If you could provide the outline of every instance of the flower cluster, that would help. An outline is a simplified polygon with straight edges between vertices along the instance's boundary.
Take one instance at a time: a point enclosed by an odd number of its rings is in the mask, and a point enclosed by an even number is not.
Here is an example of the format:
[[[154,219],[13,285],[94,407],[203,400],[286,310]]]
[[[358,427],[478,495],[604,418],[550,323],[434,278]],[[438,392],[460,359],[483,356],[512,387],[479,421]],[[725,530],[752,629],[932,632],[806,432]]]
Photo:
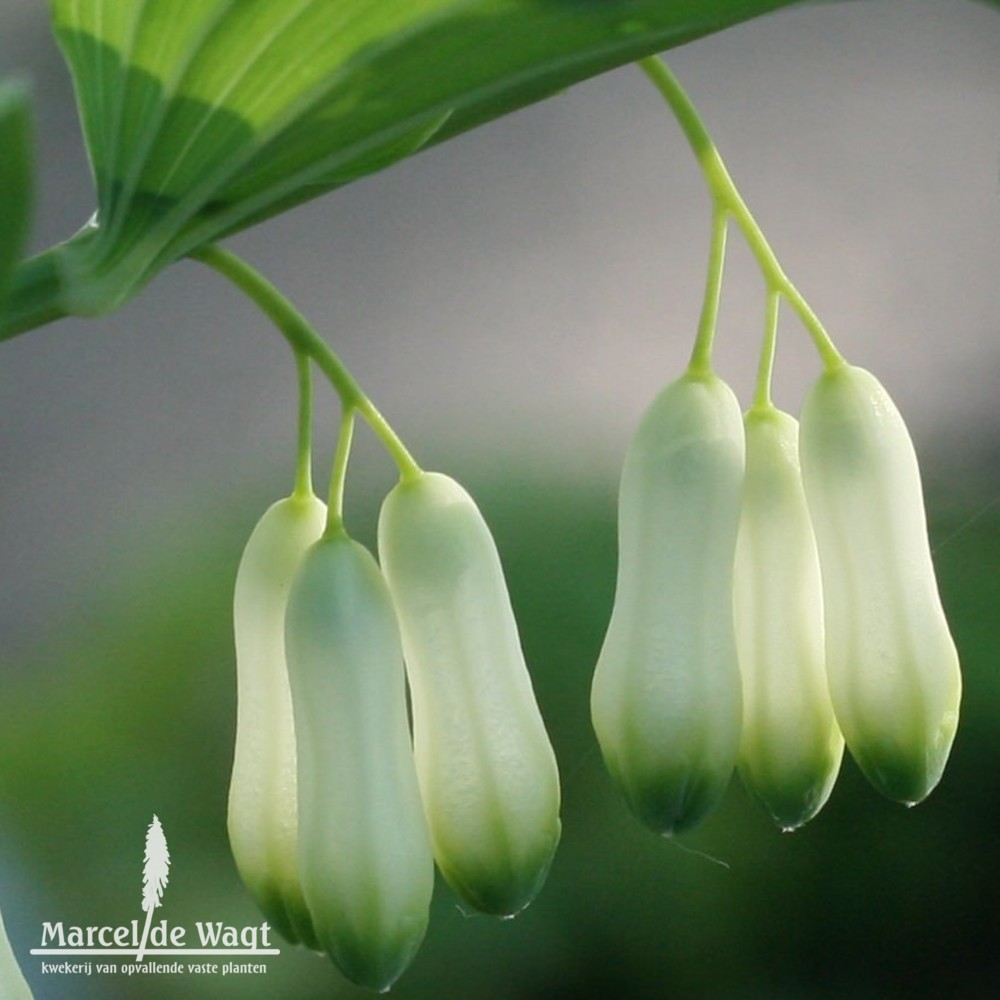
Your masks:
[[[664,836],[689,829],[717,806],[735,770],[782,829],[796,829],[816,815],[830,796],[846,746],[880,792],[907,805],[921,801],[939,782],[957,726],[962,677],[936,586],[915,452],[902,418],[876,378],[844,360],[803,298],[788,281],[675,77],[656,59],[642,65],[683,124],[707,179],[714,207],[705,300],[690,365],[650,406],[627,452],[620,490],[618,575],[614,607],[592,682],[592,722],[608,769],[637,817]],[[266,512],[246,547],[234,600],[240,704],[228,823],[238,869],[259,904],[288,939],[325,951],[352,981],[387,989],[413,959],[426,931],[435,867],[470,907],[499,916],[515,915],[540,891],[560,837],[560,785],[555,758],[534,698],[495,544],[472,498],[448,476],[423,471],[335,354],[275,288],[227,251],[206,247],[196,254],[260,303],[291,344],[301,373],[297,490]],[[765,333],[755,399],[747,413],[711,365],[729,220],[738,223],[766,281]],[[399,468],[400,481],[382,504],[378,533],[379,561],[346,534],[341,511],[354,416],[367,421]],[[771,403],[770,388],[781,299],[793,307],[818,349],[825,370],[804,402],[801,426]],[[341,398],[343,414],[327,509],[311,492],[309,366],[317,364]]]
[[[278,502],[263,515],[247,545],[238,573],[234,605],[239,688],[237,738],[229,807],[229,831],[239,873],[265,913],[286,938],[326,952],[351,980],[379,990],[389,988],[412,960],[426,931],[435,864],[466,904],[487,913],[510,917],[528,905],[543,884],[560,836],[557,764],[533,695],[495,545],[474,501],[452,478],[419,472],[401,480],[384,502],[379,525],[379,564],[338,525],[324,530],[326,507],[310,493]],[[406,697],[407,681],[412,705],[412,743]]]
[[[829,364],[804,403],[801,425],[767,401],[754,404],[742,420],[737,399],[718,375],[694,369],[666,387],[648,410],[628,450],[621,483],[619,568],[614,608],[592,684],[592,719],[608,769],[639,819],[666,835],[692,827],[719,802],[734,768],[780,826],[792,830],[812,818],[826,801],[839,770],[844,742],[869,780],[889,798],[913,805],[931,792],[941,776],[957,725],[961,685],[957,654],[942,610],[931,561],[918,466],[908,431],[887,393],[869,372],[841,361]]]

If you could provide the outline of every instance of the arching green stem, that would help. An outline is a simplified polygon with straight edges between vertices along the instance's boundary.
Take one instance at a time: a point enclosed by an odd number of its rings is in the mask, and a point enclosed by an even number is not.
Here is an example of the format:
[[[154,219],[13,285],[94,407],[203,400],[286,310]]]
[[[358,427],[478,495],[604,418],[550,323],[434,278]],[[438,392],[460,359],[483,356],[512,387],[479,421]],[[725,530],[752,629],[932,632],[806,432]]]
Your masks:
[[[391,455],[404,480],[418,477],[422,471],[392,428],[363,391],[344,364],[286,297],[255,269],[236,255],[215,245],[208,245],[191,254],[191,258],[210,266],[224,276],[251,298],[275,324],[294,350],[310,357],[327,377],[340,397],[344,408],[356,411],[371,427]]]
[[[336,450],[332,467],[329,491],[327,520],[324,537],[331,538],[345,534],[343,513],[346,476],[353,436],[355,411],[353,407],[345,405],[342,414]]]
[[[312,386],[310,358],[300,350],[295,349],[299,391],[298,448],[294,496],[304,499],[312,496],[311,449],[312,415]]]
[[[787,277],[731,178],[719,153],[696,109],[674,75],[659,57],[648,57],[638,63],[665,99],[682,128],[700,165],[715,206],[735,220],[758,264],[769,290],[781,294],[795,311],[813,340],[825,366],[829,369],[837,368],[845,363],[817,316]]]
[[[780,296],[776,290],[768,289],[765,312],[765,326],[754,398],[752,405],[752,410],[766,410],[772,408],[771,389],[772,377],[777,337]]]
[[[708,272],[704,299],[697,336],[688,369],[690,374],[707,375],[712,371],[712,350],[717,323],[723,276],[727,230],[727,215],[721,207],[715,206],[713,213]]]

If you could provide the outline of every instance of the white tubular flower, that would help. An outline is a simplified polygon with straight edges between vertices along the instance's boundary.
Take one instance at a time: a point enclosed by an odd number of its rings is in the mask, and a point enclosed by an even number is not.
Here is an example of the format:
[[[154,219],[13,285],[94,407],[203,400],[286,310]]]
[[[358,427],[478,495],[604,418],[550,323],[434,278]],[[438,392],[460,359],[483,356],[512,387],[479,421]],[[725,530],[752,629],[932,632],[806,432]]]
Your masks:
[[[387,990],[414,958],[426,930],[433,887],[433,862],[416,779],[406,708],[404,665],[398,627],[386,584],[373,557],[362,546],[342,535],[321,540],[309,550],[294,583],[286,614],[286,643],[297,739],[299,816],[299,862],[302,885],[318,940],[338,967],[355,983],[378,990]]]
[[[742,512],[736,552],[734,587],[736,634],[743,685],[743,723],[738,768],[746,786],[784,830],[795,829],[811,819],[827,801],[839,771],[844,743],[833,712],[825,671],[822,590],[818,556],[805,498],[798,455],[798,423],[789,415],[769,407],[750,410],[745,419],[747,453]]]
[[[228,807],[228,828],[234,858],[240,875],[269,921],[288,941],[318,947],[299,881],[297,857],[297,815],[295,738],[284,646],[284,615],[292,579],[308,547],[322,535],[326,506],[312,494],[306,497],[292,496],[272,505],[257,524],[245,548],[237,574],[234,599],[234,628],[236,649],[238,702],[235,751]]]
[[[688,374],[665,387],[646,413],[626,455],[619,497],[619,563],[614,607],[593,680],[591,703],[593,723],[608,769],[639,819],[659,833],[670,834],[693,826],[715,806],[724,793],[736,761],[741,727],[741,688],[733,625],[733,568],[744,466],[744,430],[739,404],[729,387],[717,376]]]
[[[849,749],[870,781],[888,797],[909,804],[920,802],[940,780],[957,726],[961,687],[958,657],[940,601],[930,553],[918,465],[912,443],[901,416],[880,383],[865,369],[844,365],[824,373],[809,393],[802,415],[802,460],[805,486],[820,555],[825,603],[827,666],[834,707]]]
[[[437,863],[448,882],[471,906],[490,914],[509,916],[524,908],[538,892],[546,876],[560,836],[560,791],[556,760],[533,693],[496,547],[488,528],[472,498],[458,483],[443,474],[431,473],[400,482],[385,499],[379,521],[379,552],[400,620],[411,690],[417,771]]]

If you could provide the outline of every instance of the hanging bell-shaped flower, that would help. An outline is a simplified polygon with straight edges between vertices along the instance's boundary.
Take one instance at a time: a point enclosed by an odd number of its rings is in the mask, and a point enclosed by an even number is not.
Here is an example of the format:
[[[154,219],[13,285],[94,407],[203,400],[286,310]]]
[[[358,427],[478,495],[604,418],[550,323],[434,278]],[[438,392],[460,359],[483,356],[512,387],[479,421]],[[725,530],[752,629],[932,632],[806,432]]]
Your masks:
[[[400,482],[384,501],[379,524],[379,553],[400,619],[412,698],[415,752],[421,791],[438,865],[450,885],[474,908],[496,915],[512,915],[525,907],[540,890],[560,837],[560,792],[556,760],[533,693],[496,547],[488,528],[471,496],[447,475],[428,473]]]
[[[737,757],[741,723],[741,687],[733,625],[733,570],[744,466],[744,430],[739,404],[729,387],[717,376],[688,374],[665,387],[646,413],[626,455],[619,496],[619,563],[613,612],[594,675],[591,702],[593,723],[607,767],[635,814],[655,831],[668,835],[693,826],[717,804],[729,782]]]
[[[289,589],[305,552],[322,534],[327,507],[312,494],[305,496],[294,495],[272,505],[258,522],[245,548],[237,574],[234,598],[234,627],[237,667],[237,721],[234,759],[228,806],[228,828],[234,858],[242,879],[273,927],[291,942],[319,948],[299,881],[297,847],[296,751],[292,709],[285,654],[284,621]]]
[[[802,412],[801,443],[804,481],[822,567],[829,683],[835,711],[849,749],[870,781],[888,797],[909,804],[921,801],[940,780],[957,726],[961,688],[958,658],[940,600],[930,552],[918,465],[912,442],[898,410],[876,378],[861,368],[843,365],[824,373],[809,393]]]
[[[818,556],[803,488],[798,453],[798,425],[794,418],[772,407],[751,409],[746,416],[746,472],[735,568],[734,597],[737,642],[743,685],[743,724],[738,768],[745,785],[784,830],[796,829],[814,816],[827,801],[839,771],[844,743],[834,716],[825,671],[822,590]]]
[[[304,894],[320,944],[346,976],[358,984],[378,990],[387,990],[414,958],[425,933],[433,884],[433,861],[417,784],[407,715],[403,658],[398,627],[388,590],[374,558],[364,547],[342,535],[323,539],[308,551],[293,586],[286,614],[286,644],[297,738],[299,822],[299,867]]]

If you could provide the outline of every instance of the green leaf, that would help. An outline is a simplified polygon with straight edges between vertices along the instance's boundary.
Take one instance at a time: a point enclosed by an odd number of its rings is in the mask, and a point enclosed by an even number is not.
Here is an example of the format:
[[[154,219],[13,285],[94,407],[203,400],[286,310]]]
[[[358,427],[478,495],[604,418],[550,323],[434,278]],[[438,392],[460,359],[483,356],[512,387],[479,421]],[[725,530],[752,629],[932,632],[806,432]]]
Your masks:
[[[0,87],[0,306],[2,306],[10,278],[24,250],[29,230],[32,186],[31,126],[30,101],[26,88],[18,83],[2,83]]]
[[[79,314],[114,308],[161,267],[205,244],[600,72],[785,5],[792,0],[133,0],[51,0],[54,28],[72,72],[97,187],[100,224],[68,245],[59,261],[65,310]]]

